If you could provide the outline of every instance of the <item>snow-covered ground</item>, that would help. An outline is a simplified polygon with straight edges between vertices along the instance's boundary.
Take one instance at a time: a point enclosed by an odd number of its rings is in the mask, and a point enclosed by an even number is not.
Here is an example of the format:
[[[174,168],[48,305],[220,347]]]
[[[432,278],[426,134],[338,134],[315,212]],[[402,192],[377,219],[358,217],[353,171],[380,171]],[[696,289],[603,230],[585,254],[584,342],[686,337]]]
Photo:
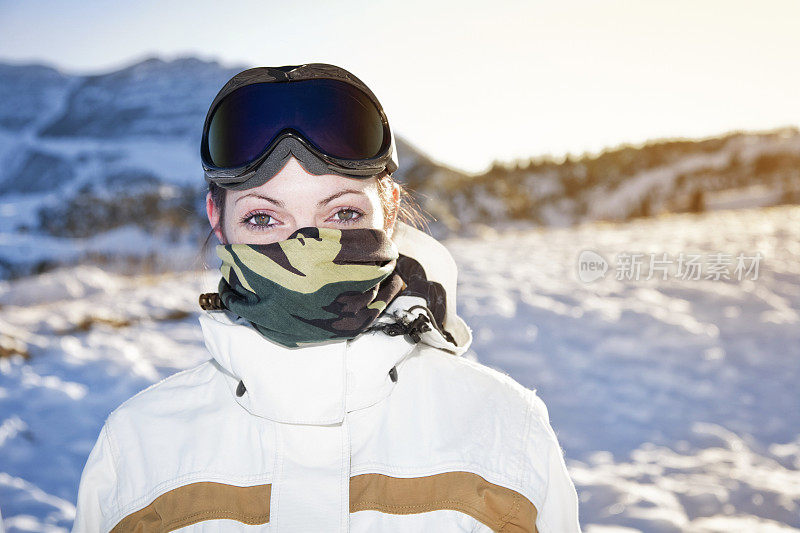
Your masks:
[[[780,531],[800,531],[800,306],[800,205],[660,217],[623,224],[595,223],[573,228],[503,231],[492,237],[445,240],[460,267],[458,310],[475,332],[473,348],[467,355],[508,373],[544,398],[581,499],[581,522],[586,533]],[[66,531],[71,526],[80,472],[108,412],[148,384],[207,359],[197,319],[197,294],[216,290],[218,270],[133,278],[111,275],[93,267],[78,267],[0,285],[0,350],[28,352],[29,361],[18,355],[0,358],[0,506],[7,531]],[[650,252],[676,259],[679,254],[762,254],[758,273],[728,280],[681,279],[671,270],[667,279],[626,279],[617,279],[618,254]],[[611,264],[604,278],[586,284],[577,277],[578,257],[583,250],[594,250]]]

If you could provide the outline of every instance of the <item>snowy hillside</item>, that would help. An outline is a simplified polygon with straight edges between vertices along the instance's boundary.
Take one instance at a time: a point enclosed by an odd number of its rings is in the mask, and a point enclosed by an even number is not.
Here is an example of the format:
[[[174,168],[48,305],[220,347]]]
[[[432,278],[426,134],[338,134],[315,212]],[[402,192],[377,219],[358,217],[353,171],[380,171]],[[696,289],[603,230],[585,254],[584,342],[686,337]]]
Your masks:
[[[592,223],[574,227],[502,232],[489,241],[474,237],[445,240],[460,268],[458,310],[476,334],[468,356],[500,369],[537,391],[547,405],[581,499],[581,522],[586,533],[800,531],[800,227],[800,205],[655,217],[622,224]],[[216,290],[217,270],[124,278],[93,267],[79,267],[0,284],[0,504],[7,531],[69,531],[80,473],[106,415],[127,398],[157,380],[207,359],[198,322],[197,294]],[[762,254],[758,275],[736,279],[617,279],[614,267],[622,253]],[[605,278],[589,283],[580,282],[575,271],[582,250],[593,250],[612,264]]]
[[[694,212],[737,207],[773,206],[800,202],[800,131],[794,126],[761,132],[737,132],[704,139],[654,140],[639,146],[624,145],[607,149],[598,154],[585,154],[560,160],[550,157],[538,157],[512,163],[497,163],[485,173],[470,177],[452,175],[440,186],[438,197],[447,198],[447,204],[436,206],[435,215],[454,222],[448,225],[456,232],[469,232],[477,225],[494,226],[500,223],[526,221],[548,226],[566,226],[593,220],[627,220],[670,212]]]

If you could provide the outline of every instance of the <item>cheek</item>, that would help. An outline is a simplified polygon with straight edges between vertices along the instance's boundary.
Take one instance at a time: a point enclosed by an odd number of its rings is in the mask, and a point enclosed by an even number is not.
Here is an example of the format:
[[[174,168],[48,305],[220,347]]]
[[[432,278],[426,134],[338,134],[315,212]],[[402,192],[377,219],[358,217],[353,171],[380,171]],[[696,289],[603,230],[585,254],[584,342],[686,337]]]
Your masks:
[[[232,222],[232,218],[234,217],[226,216],[222,224],[223,229],[224,228],[226,235],[231,235],[235,230],[236,232],[236,227]]]
[[[224,220],[222,225],[230,232],[237,231],[240,225],[238,222],[248,211],[247,200],[243,200],[237,204],[229,198],[224,215]]]
[[[376,209],[373,209],[370,215],[371,221],[370,219],[371,226],[378,228],[382,228],[384,225],[384,217],[383,210],[379,204]]]
[[[384,208],[379,198],[376,193],[374,196],[370,195],[369,213],[366,213],[370,220],[371,226],[376,227],[383,227],[384,223]]]
[[[229,241],[235,240],[233,237],[239,233],[239,229],[238,224],[236,224],[238,213],[236,213],[234,209],[229,209],[224,214],[224,218],[221,220],[220,225],[223,230],[224,234],[227,236]]]

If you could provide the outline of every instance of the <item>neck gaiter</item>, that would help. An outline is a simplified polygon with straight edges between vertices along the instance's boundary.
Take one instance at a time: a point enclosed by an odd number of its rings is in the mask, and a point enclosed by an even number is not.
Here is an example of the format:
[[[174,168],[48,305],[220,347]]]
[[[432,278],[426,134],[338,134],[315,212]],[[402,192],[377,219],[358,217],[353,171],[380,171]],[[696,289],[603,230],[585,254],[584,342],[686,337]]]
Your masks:
[[[395,245],[383,229],[371,228],[340,229],[304,226],[284,240],[267,244],[236,244],[218,245],[215,250],[222,261],[219,297],[226,308],[249,321],[264,336],[287,347],[297,347],[302,344],[354,337],[369,327],[393,299],[406,285],[395,268],[399,254]]]

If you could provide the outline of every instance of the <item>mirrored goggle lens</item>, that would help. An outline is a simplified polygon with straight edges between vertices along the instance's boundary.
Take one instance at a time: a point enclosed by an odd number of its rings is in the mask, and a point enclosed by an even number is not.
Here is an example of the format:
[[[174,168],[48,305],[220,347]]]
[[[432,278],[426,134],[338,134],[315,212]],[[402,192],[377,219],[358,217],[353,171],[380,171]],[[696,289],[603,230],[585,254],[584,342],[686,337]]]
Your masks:
[[[389,134],[384,129],[379,110],[367,95],[349,84],[334,80],[320,79],[289,82],[260,83],[244,86],[224,97],[214,111],[209,124],[206,150],[211,164],[217,167],[240,167],[256,159],[280,132],[287,128],[295,129],[320,151],[338,159],[371,159],[381,154],[389,141]]]

